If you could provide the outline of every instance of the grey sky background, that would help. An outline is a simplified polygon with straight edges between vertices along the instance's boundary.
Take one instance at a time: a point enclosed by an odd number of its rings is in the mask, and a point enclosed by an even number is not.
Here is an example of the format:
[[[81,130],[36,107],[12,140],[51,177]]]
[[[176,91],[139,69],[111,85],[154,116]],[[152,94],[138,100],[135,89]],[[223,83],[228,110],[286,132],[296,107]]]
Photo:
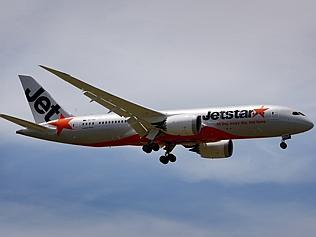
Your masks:
[[[9,1],[0,1],[0,60],[2,92],[0,96],[0,112],[33,120],[17,75],[22,74],[32,75],[70,112],[76,114],[100,114],[106,112],[103,107],[89,101],[79,91],[38,67],[41,64],[59,69],[122,97],[157,110],[247,104],[280,104],[300,109],[315,121],[316,55],[316,21],[314,1],[243,1]],[[174,166],[162,167],[157,160],[159,154],[146,155],[138,148],[92,149],[56,144],[30,139],[13,134],[18,127],[1,119],[0,124],[0,230],[7,236],[95,236],[114,235],[119,236],[160,235],[175,236],[273,236],[277,235],[298,236],[311,236],[315,229],[316,214],[315,131],[296,136],[290,141],[288,150],[280,151],[278,138],[235,142],[234,158],[227,160],[212,161],[200,159],[183,148],[177,148],[178,161]]]

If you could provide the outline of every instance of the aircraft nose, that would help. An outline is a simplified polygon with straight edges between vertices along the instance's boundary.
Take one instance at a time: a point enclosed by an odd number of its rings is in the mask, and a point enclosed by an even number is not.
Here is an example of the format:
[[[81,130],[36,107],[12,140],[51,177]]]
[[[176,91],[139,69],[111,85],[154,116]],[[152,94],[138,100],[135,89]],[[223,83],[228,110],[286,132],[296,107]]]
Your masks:
[[[310,126],[309,130],[313,128],[314,126],[313,122],[311,121],[309,121],[309,126]]]
[[[313,122],[311,120],[307,119],[304,121],[304,125],[306,126],[306,130],[311,130],[314,126]]]

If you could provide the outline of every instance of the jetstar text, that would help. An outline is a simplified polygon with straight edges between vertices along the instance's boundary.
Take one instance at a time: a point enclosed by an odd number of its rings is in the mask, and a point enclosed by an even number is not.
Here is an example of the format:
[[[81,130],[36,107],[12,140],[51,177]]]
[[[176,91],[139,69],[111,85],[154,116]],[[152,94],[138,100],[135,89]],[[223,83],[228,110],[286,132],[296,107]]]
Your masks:
[[[207,115],[202,116],[203,120],[216,120],[220,119],[224,120],[226,119],[230,119],[237,118],[235,119],[244,118],[252,118],[254,110],[236,110],[232,111],[227,111],[213,112],[209,111],[207,114]]]

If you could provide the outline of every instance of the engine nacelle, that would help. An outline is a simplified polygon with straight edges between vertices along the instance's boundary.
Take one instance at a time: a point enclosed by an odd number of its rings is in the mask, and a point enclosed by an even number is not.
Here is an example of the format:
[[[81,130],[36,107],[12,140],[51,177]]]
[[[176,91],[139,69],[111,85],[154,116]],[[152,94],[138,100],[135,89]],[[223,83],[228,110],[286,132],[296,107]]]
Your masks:
[[[191,151],[195,152],[201,155],[202,158],[216,159],[223,158],[227,158],[232,156],[233,152],[233,142],[230,140],[224,140],[222,141],[215,142],[209,143],[202,143],[198,144],[189,151]]]
[[[185,136],[189,136],[199,134],[201,130],[202,122],[201,116],[194,115],[190,114],[186,115],[181,114],[183,115],[175,115],[168,117],[164,123],[163,128],[166,132],[168,134],[172,135]]]

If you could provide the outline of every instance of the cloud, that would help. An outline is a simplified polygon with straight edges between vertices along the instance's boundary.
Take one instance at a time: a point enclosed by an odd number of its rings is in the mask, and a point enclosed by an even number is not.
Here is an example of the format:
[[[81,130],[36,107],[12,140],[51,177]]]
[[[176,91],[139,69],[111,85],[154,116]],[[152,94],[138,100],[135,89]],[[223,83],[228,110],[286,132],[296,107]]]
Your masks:
[[[87,217],[68,216],[62,216],[56,215],[53,210],[46,208],[39,208],[35,206],[26,206],[7,204],[5,208],[0,208],[4,211],[11,213],[13,221],[12,224],[0,224],[2,233],[7,236],[33,236],[35,237],[44,235],[47,236],[85,236],[89,235],[98,236],[110,235],[121,236],[138,236],[147,233],[148,236],[175,235],[188,236],[192,236],[192,234],[199,236],[207,236],[208,231],[195,227],[187,223],[182,223],[178,221],[170,219],[165,219],[140,213],[114,213],[106,217],[96,219]],[[16,220],[15,215],[21,215],[30,217],[21,222]]]
[[[269,140],[241,141],[235,141],[234,153],[232,157],[227,159],[212,160],[202,159],[195,155],[187,154],[188,150],[182,150],[178,152],[179,162],[176,167],[177,174],[184,179],[190,182],[198,182],[208,180],[226,183],[242,184],[265,183],[277,183],[284,184],[289,183],[314,182],[316,179],[315,173],[313,169],[315,161],[313,155],[314,149],[310,143],[306,143],[303,138],[299,140],[295,137],[290,142],[288,151],[284,151],[279,148],[279,140],[273,139]],[[182,157],[186,161],[181,161]]]
[[[10,203],[5,203],[5,206],[1,206],[1,210],[10,213],[10,217],[2,220],[0,226],[3,234],[7,236],[51,236],[85,236],[89,235],[98,236],[110,235],[121,236],[138,236],[146,234],[148,236],[190,236],[194,235],[199,237],[213,235],[226,237],[227,236],[264,236],[278,234],[278,235],[295,236],[299,235],[308,236],[316,230],[314,224],[316,217],[315,211],[305,209],[302,205],[295,203],[280,203],[277,205],[261,205],[245,203],[239,200],[225,199],[226,204],[225,209],[229,209],[230,213],[237,219],[233,220],[230,218],[222,223],[215,220],[205,225],[174,218],[160,216],[155,214],[150,214],[133,210],[120,212],[111,212],[105,216],[94,217],[99,215],[90,216],[91,212],[86,212],[86,215],[75,215],[71,214],[61,215],[52,208],[40,208],[37,206],[32,206],[18,205]],[[219,214],[209,213],[213,216],[221,215]]]
[[[65,103],[67,108],[76,109],[78,113],[102,113],[103,109],[97,105],[91,104],[77,91],[46,72],[36,68],[36,64],[46,64],[68,72],[100,87],[147,106],[158,109],[258,103],[281,104],[305,107],[309,113],[312,99],[312,90],[314,83],[313,56],[315,52],[314,44],[313,3],[303,2],[299,5],[286,1],[273,2],[273,8],[267,3],[242,1],[238,3],[202,2],[196,5],[189,1],[181,2],[147,2],[109,1],[92,4],[81,2],[75,6],[71,3],[49,4],[8,4],[12,14],[3,14],[3,34],[10,50],[8,57],[2,59],[6,69],[4,76],[7,88],[0,99],[8,98],[12,92],[16,99],[11,104],[16,105],[14,109],[6,105],[1,109],[8,112],[23,111],[24,116],[30,115],[15,77],[19,73],[30,73],[39,79],[54,95]],[[153,89],[162,92],[151,97]],[[10,20],[14,23],[14,27],[4,23]],[[245,14],[246,9],[257,14]],[[304,87],[304,92],[295,90]]]
[[[298,230],[308,233],[314,230],[315,211],[314,206],[315,193],[314,186],[315,179],[311,169],[303,169],[302,174],[296,171],[301,166],[294,159],[284,157],[270,165],[271,160],[279,158],[274,156],[263,162],[258,159],[237,162],[230,165],[219,165],[228,162],[205,161],[197,157],[182,157],[175,166],[163,166],[158,163],[156,155],[143,156],[138,149],[123,148],[117,149],[97,149],[87,148],[67,149],[66,145],[52,145],[48,143],[42,143],[42,148],[25,144],[16,149],[9,146],[5,149],[1,147],[2,154],[0,160],[0,227],[2,232],[8,236],[16,236],[61,235],[85,235],[89,233],[95,236],[104,235],[104,233],[120,236],[146,234],[150,236],[164,235],[205,236],[212,234],[219,236],[263,236],[276,234],[294,236]],[[206,167],[194,166],[190,159]],[[283,170],[270,170],[284,166]],[[310,177],[305,179],[300,176]]]

